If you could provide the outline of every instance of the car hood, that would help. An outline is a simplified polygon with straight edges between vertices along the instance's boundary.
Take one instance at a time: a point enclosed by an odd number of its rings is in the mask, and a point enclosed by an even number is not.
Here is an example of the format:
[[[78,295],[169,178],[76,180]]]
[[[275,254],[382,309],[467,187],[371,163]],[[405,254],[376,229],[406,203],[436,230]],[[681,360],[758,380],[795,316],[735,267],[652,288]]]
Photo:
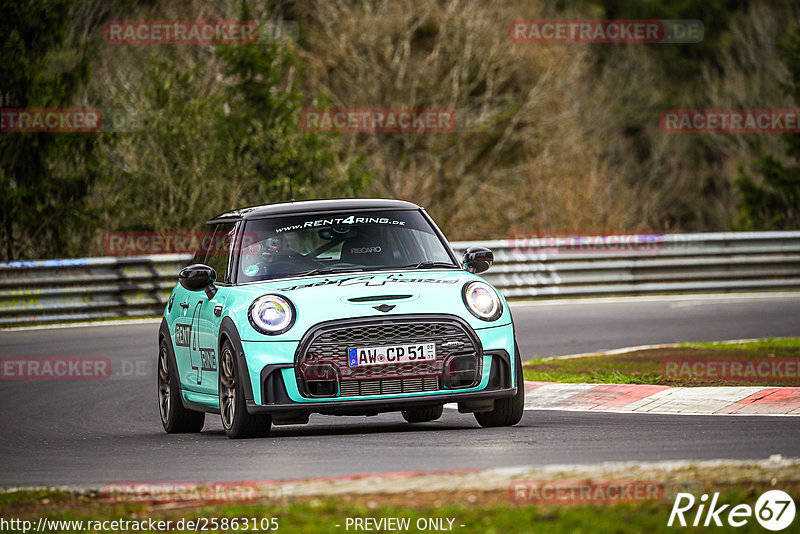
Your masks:
[[[461,270],[443,269],[430,269],[398,272],[348,273],[347,274],[255,283],[238,286],[229,295],[226,302],[227,313],[232,316],[239,328],[243,341],[272,341],[299,340],[310,327],[320,322],[360,317],[385,317],[414,314],[452,314],[463,318],[475,329],[506,325],[512,320],[506,303],[502,296],[504,312],[498,320],[490,323],[476,318],[466,309],[462,296],[462,288],[467,281],[484,280],[478,276]],[[256,331],[251,327],[247,316],[250,305],[257,297],[268,293],[278,294],[289,299],[294,304],[297,314],[294,326],[285,334],[278,336],[266,336]]]

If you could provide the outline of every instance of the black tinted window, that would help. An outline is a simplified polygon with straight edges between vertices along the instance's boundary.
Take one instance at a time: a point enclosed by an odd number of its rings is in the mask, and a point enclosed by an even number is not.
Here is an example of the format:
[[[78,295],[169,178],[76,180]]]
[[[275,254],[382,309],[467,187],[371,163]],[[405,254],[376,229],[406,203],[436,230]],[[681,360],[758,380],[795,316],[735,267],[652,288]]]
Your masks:
[[[223,223],[214,226],[213,232],[209,233],[207,240],[204,235],[204,241],[208,241],[205,245],[205,254],[203,263],[212,267],[217,271],[217,281],[221,283],[225,283],[229,281],[229,275],[228,270],[232,240],[234,236],[235,223]]]
[[[315,214],[247,221],[243,233],[252,245],[242,248],[239,264],[238,283],[285,277],[315,271],[377,270],[403,267],[424,262],[445,262],[454,266],[447,249],[421,212],[410,210],[352,212],[323,215]]]

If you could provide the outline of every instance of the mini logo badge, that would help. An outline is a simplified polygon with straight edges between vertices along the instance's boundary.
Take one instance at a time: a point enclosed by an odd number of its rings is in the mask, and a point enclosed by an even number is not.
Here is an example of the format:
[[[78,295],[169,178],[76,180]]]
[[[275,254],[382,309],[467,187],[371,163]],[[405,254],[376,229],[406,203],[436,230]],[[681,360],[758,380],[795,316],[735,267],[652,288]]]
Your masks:
[[[395,305],[382,304],[378,306],[374,306],[373,308],[377,310],[385,313],[390,311],[395,308]]]

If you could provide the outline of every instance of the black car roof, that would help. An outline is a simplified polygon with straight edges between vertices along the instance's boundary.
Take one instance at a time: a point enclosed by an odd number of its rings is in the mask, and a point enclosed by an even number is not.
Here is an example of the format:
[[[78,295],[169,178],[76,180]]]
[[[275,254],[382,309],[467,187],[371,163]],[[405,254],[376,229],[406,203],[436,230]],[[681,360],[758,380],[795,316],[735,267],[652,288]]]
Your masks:
[[[270,204],[232,210],[219,215],[208,221],[208,224],[241,220],[257,219],[278,216],[356,210],[377,210],[381,209],[408,210],[417,210],[421,208],[415,204],[406,201],[387,199],[329,199],[327,200],[312,200]]]

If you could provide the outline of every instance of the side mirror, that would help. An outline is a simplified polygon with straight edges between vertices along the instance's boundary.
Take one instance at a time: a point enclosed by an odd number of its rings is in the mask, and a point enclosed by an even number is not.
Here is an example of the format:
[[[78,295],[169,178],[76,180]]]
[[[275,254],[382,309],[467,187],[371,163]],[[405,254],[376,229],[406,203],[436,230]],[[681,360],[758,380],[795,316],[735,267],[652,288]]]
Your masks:
[[[494,259],[492,251],[483,247],[470,247],[464,254],[462,261],[463,268],[469,272],[476,274],[481,273],[487,270],[492,266]]]
[[[181,286],[190,291],[196,291],[205,290],[209,299],[212,299],[217,290],[214,284],[217,275],[216,270],[209,266],[201,264],[193,264],[182,269],[179,274],[178,279]]]

